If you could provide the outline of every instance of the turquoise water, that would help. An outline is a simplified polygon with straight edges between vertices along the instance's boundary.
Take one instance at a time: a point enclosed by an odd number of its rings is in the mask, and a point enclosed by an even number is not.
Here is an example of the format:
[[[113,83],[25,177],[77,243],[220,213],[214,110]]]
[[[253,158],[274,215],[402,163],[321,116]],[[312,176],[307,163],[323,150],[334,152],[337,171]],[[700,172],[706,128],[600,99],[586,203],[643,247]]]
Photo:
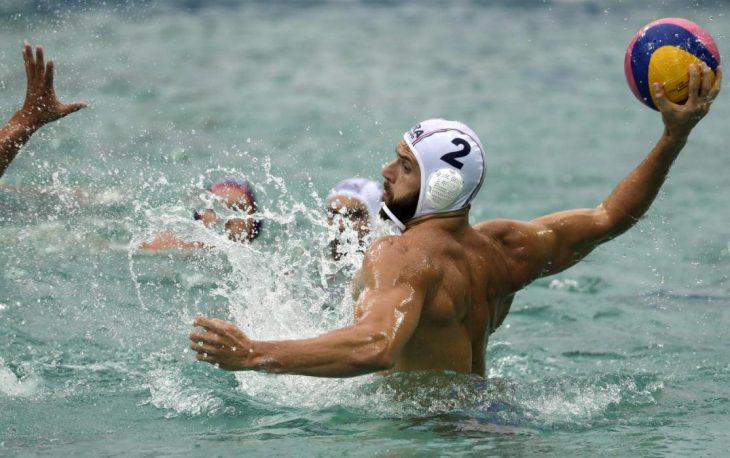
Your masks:
[[[312,336],[349,322],[352,304],[342,297],[356,261],[328,261],[322,201],[332,183],[354,174],[377,177],[402,132],[424,117],[441,116],[464,120],[478,131],[488,152],[489,175],[471,213],[474,221],[497,217],[528,219],[561,209],[596,205],[653,145],[662,130],[659,116],[636,101],[623,80],[623,53],[632,35],[645,23],[664,16],[684,16],[709,29],[721,51],[729,49],[730,5],[725,2],[592,2],[588,1],[414,2],[135,2],[92,7],[87,2],[33,5],[12,1],[0,6],[0,113],[7,118],[21,102],[24,82],[20,48],[24,39],[42,43],[56,62],[58,92],[63,100],[86,99],[90,107],[37,133],[0,181],[0,411],[0,455],[353,455],[495,455],[724,456],[730,444],[730,315],[727,123],[730,99],[722,93],[708,117],[697,127],[652,210],[631,232],[597,250],[583,263],[555,277],[543,279],[519,294],[505,323],[489,340],[487,381],[451,374],[417,374],[337,380],[227,373],[196,363],[186,348],[192,317],[199,313],[235,320],[255,339]],[[218,234],[204,231],[190,220],[190,211],[205,204],[205,185],[227,175],[246,176],[255,184],[265,221],[265,235],[250,246],[231,244]],[[215,246],[195,253],[144,253],[136,246],[163,227]]]

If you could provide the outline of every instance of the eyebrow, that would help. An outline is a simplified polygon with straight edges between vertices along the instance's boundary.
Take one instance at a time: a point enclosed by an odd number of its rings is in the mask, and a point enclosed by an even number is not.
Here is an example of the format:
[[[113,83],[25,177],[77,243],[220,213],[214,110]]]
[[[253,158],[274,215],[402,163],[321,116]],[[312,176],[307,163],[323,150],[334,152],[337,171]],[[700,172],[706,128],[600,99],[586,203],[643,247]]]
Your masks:
[[[413,163],[413,161],[410,156],[406,154],[401,152],[401,150],[405,147],[401,144],[399,144],[395,149],[396,154],[400,159],[404,159],[409,161],[409,162]]]

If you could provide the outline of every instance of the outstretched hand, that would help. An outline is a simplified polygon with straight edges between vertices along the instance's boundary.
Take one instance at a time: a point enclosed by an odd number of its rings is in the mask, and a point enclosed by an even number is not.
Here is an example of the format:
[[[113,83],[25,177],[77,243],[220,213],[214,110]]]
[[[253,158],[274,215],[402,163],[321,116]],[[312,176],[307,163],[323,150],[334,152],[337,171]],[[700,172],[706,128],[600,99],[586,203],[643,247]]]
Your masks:
[[[200,361],[204,361],[229,371],[253,369],[252,364],[254,353],[251,340],[234,324],[218,319],[209,319],[198,315],[194,321],[193,325],[203,328],[202,332],[192,331],[189,337],[192,343],[190,348],[197,352],[196,359]]]
[[[654,84],[654,90],[655,102],[661,113],[665,126],[671,135],[675,135],[681,138],[686,138],[694,127],[708,112],[714,100],[720,92],[722,81],[722,73],[721,68],[717,67],[713,84],[712,71],[703,61],[699,69],[693,64],[689,64],[689,91],[688,100],[683,104],[676,104],[667,99],[663,86],[659,83]]]
[[[53,81],[54,75],[54,65],[52,59],[45,63],[42,45],[37,45],[34,57],[31,44],[26,41],[22,53],[24,58],[27,81],[27,87],[25,101],[21,110],[16,113],[16,120],[28,129],[37,129],[43,125],[66,116],[85,107],[87,103],[79,101],[68,104],[61,103],[55,93]]]

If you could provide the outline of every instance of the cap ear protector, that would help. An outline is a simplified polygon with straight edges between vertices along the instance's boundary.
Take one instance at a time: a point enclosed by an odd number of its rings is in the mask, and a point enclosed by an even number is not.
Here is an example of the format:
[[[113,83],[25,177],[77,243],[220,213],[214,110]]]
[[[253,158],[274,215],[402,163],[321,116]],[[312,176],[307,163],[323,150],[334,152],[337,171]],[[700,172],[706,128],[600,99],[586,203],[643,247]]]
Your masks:
[[[461,193],[463,189],[464,183],[463,177],[457,170],[449,168],[441,168],[432,173],[427,182],[425,196],[429,206],[435,210],[441,210],[445,209],[454,203]]]

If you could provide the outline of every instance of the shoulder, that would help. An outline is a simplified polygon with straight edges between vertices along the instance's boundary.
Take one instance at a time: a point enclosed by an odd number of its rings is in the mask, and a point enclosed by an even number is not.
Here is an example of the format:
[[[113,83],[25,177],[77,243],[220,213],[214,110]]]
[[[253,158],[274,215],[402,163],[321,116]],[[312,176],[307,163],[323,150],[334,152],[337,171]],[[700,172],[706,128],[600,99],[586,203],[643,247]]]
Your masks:
[[[494,219],[473,225],[474,229],[483,234],[497,239],[501,239],[518,236],[522,234],[526,235],[543,227],[533,221],[525,221],[509,219]]]
[[[366,283],[374,279],[375,273],[381,279],[389,278],[393,281],[406,280],[423,280],[431,277],[435,272],[436,265],[429,260],[428,248],[404,234],[399,236],[387,236],[376,239],[368,248],[363,259],[363,275]]]
[[[506,219],[496,219],[483,222],[473,226],[478,233],[489,238],[507,252],[506,254],[516,250],[520,251],[529,248],[537,248],[547,239],[554,237],[553,231],[546,226],[535,221],[525,221]]]
[[[404,234],[399,236],[386,236],[377,239],[367,248],[364,259],[364,266],[370,265],[396,264],[401,265],[408,264],[418,260],[426,258],[427,248],[422,246]]]
[[[485,237],[489,238],[503,258],[508,271],[510,290],[517,291],[540,275],[549,259],[553,256],[556,235],[549,227],[536,221],[525,221],[503,219],[488,221],[474,226],[475,230]]]
[[[404,242],[402,235],[391,235],[380,237],[374,240],[367,249],[365,255],[365,260],[377,260],[384,256],[386,257],[397,252],[403,252],[407,250],[408,246],[406,242]]]

